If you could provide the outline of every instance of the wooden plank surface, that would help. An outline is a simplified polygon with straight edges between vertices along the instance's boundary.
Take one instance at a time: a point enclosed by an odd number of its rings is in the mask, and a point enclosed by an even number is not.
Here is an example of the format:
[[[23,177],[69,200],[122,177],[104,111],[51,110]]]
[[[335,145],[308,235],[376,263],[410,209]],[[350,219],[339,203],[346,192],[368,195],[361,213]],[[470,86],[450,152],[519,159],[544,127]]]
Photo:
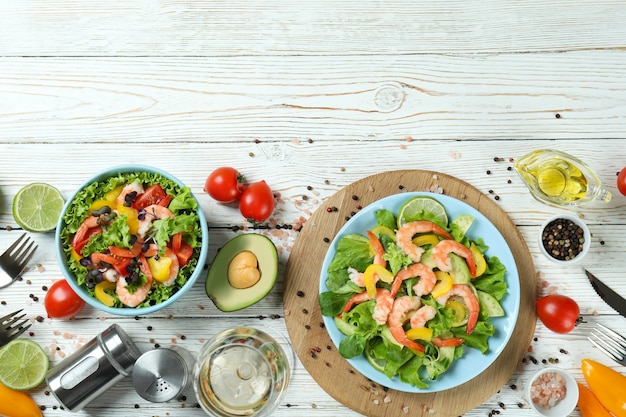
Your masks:
[[[225,315],[210,302],[199,282],[185,297],[185,301],[151,317],[118,319],[87,307],[74,321],[47,320],[43,304],[44,288],[61,277],[50,233],[33,235],[40,246],[23,280],[0,292],[0,315],[24,306],[33,323],[31,338],[45,347],[53,365],[115,321],[131,332],[142,350],[176,344],[196,353],[208,336],[232,325],[252,324],[288,334],[284,310],[285,272],[292,249],[314,212],[345,187],[374,174],[398,169],[439,171],[469,183],[507,213],[527,243],[539,284],[538,295],[557,291],[577,299],[587,322],[566,336],[556,335],[537,322],[534,336],[514,374],[501,389],[465,415],[532,416],[522,390],[532,372],[555,363],[583,381],[579,361],[588,356],[625,372],[592,348],[585,337],[590,325],[598,320],[626,334],[626,321],[600,300],[589,285],[581,267],[587,267],[625,296],[622,261],[626,244],[626,198],[617,193],[614,176],[626,163],[624,95],[626,89],[625,6],[621,0],[579,1],[407,1],[235,1],[141,0],[113,1],[26,0],[0,2],[0,248],[7,247],[19,232],[11,214],[11,199],[22,186],[38,180],[58,187],[65,197],[94,172],[117,164],[138,162],[162,168],[180,178],[198,196],[211,230],[209,261],[227,240],[244,231],[270,236],[280,252],[279,280],[269,296],[247,309]],[[533,200],[508,161],[537,148],[555,148],[571,152],[592,166],[614,196],[610,203],[573,210],[548,207]],[[252,180],[266,179],[277,195],[277,207],[269,222],[258,229],[247,224],[235,207],[216,204],[202,191],[207,174],[220,164],[238,167]],[[536,243],[540,225],[549,215],[572,211],[586,220],[592,232],[591,252],[580,266],[561,268],[541,256]],[[202,416],[192,393],[171,403],[155,404],[142,401],[126,378],[77,416],[113,417],[133,410],[137,415],[181,417]],[[291,387],[274,416],[361,416],[328,394],[296,357]],[[44,417],[67,416],[43,386],[28,393],[45,408]]]

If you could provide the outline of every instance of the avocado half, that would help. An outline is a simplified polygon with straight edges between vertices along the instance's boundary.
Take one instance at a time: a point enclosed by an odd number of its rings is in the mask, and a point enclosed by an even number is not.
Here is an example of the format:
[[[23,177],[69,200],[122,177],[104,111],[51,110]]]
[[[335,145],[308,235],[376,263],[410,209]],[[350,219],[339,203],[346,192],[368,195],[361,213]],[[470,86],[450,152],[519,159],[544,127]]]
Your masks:
[[[217,253],[210,267],[205,283],[205,289],[207,294],[218,308],[225,312],[236,311],[251,306],[267,295],[275,284],[278,272],[278,254],[275,246],[269,238],[258,234],[244,234],[235,237],[228,241]],[[258,261],[258,267],[261,273],[260,280],[253,286],[243,289],[237,289],[230,285],[228,278],[228,267],[233,258],[242,251],[250,251],[255,255]]]

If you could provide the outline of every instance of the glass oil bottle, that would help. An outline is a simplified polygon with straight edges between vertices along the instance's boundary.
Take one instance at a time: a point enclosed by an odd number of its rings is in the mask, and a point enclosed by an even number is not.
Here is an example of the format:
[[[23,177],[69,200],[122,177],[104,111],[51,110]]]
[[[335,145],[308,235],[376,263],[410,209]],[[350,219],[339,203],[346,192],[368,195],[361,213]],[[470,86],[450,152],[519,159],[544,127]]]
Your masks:
[[[596,200],[604,202],[609,202],[611,198],[611,193],[603,188],[599,179],[593,171],[583,162],[577,158],[561,151],[548,149],[541,149],[528,153],[516,161],[515,168],[535,199],[544,203],[555,206],[578,206]]]

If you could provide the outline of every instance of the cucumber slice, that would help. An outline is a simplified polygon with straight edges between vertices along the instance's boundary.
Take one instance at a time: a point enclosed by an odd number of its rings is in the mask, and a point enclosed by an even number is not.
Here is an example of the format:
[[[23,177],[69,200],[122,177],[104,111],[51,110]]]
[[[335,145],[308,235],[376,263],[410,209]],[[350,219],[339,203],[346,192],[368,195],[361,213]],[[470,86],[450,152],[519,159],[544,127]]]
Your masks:
[[[338,317],[334,317],[334,320],[337,327],[340,332],[347,336],[354,334],[356,330],[354,326],[343,320]]]
[[[464,213],[454,218],[451,222],[451,224],[455,224],[462,232],[465,235],[472,225],[475,219],[472,215]]]
[[[479,302],[489,316],[490,317],[501,317],[506,315],[501,305],[495,297],[483,291],[478,290],[476,291]]]

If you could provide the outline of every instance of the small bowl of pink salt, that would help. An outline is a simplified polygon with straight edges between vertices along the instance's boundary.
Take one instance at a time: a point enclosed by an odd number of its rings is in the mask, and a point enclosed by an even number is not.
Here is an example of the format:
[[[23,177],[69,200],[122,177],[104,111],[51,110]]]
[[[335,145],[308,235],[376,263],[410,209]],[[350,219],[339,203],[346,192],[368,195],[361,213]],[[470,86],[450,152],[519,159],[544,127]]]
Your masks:
[[[548,367],[537,372],[529,381],[526,387],[526,396],[531,408],[539,415],[547,417],[564,417],[570,414],[576,407],[579,395],[578,386],[576,381],[571,374],[559,368],[553,367]]]

